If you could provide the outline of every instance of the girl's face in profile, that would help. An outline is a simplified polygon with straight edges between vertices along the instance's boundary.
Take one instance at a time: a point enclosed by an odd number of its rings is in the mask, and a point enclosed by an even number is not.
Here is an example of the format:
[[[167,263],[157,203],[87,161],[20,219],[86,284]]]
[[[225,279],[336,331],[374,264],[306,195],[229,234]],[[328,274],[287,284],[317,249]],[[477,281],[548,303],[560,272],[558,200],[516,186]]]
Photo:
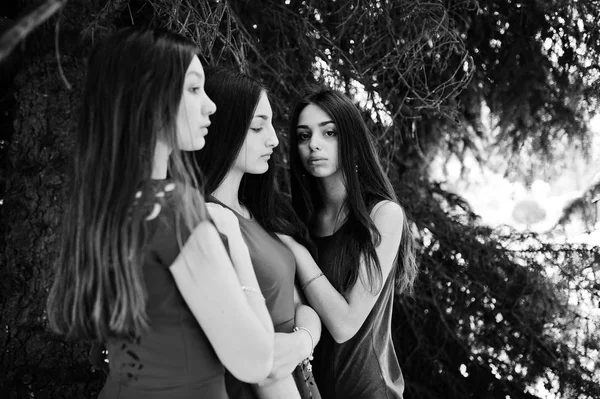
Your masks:
[[[278,139],[272,124],[272,109],[266,93],[263,92],[260,97],[244,141],[233,167],[243,173],[258,174],[264,174],[269,168],[268,162],[271,157],[273,150],[279,143]]]
[[[296,129],[298,153],[300,160],[305,170],[314,177],[322,178],[331,176],[335,174],[339,171],[338,148],[338,135],[337,128],[331,117],[321,108],[313,104],[309,104],[303,109],[299,115],[298,122]]]
[[[188,151],[195,151],[203,148],[205,144],[205,137],[208,132],[208,127],[210,123],[209,115],[213,114],[216,110],[216,106],[208,96],[204,90],[205,75],[201,63],[197,56],[194,56],[186,72],[181,100],[179,106],[176,119],[177,137],[179,150]]]

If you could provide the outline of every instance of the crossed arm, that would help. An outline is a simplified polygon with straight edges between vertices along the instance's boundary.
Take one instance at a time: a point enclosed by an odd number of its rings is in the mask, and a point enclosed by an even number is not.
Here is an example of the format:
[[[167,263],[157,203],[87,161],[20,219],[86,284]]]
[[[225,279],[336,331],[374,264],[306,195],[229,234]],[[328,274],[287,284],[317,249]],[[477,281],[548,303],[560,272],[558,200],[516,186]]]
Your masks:
[[[294,380],[291,374],[300,362],[309,357],[320,339],[321,333],[321,321],[314,309],[307,305],[306,301],[296,287],[294,287],[295,319],[295,325],[307,329],[310,333],[303,329],[290,333],[275,333],[275,350],[272,370],[267,379],[258,384],[256,390],[259,398],[300,398],[299,393]]]
[[[243,291],[241,286],[245,286],[260,292],[249,254],[238,227],[236,231],[237,220],[234,215],[221,215],[229,225],[227,234],[229,242],[230,255],[227,253],[216,229],[210,222],[206,221],[200,223],[183,246],[179,255],[169,268],[184,299],[208,338],[221,362],[237,378],[246,382],[256,382],[264,380],[271,370],[273,360],[274,336],[273,325],[262,295],[249,291]]]

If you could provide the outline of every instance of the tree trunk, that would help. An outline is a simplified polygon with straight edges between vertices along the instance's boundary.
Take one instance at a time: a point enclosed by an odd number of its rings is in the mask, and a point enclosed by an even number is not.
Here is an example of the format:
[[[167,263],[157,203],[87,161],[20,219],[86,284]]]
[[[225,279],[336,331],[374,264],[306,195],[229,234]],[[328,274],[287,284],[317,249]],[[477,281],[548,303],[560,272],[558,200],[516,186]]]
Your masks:
[[[6,175],[6,191],[2,208],[2,235],[6,246],[0,257],[0,314],[2,318],[0,341],[3,348],[0,365],[0,396],[4,398],[57,397],[95,397],[103,380],[101,373],[93,371],[87,359],[89,345],[78,343],[68,343],[48,330],[45,306],[48,291],[53,279],[53,268],[57,253],[61,216],[67,194],[65,176],[69,163],[75,120],[71,115],[78,110],[79,96],[78,90],[68,90],[60,74],[57,59],[52,51],[45,56],[31,58],[16,76],[13,87],[17,106],[15,111],[14,130],[7,150]],[[61,61],[65,76],[75,89],[81,87],[83,67],[79,59],[63,55]]]

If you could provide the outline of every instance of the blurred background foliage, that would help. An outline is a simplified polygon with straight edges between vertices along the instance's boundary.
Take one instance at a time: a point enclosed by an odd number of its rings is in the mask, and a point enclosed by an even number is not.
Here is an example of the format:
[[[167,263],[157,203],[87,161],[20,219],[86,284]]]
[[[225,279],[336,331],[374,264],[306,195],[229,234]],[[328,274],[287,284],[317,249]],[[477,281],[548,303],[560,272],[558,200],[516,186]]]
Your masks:
[[[380,146],[382,159],[418,235],[421,273],[414,298],[398,298],[393,321],[396,347],[406,382],[406,399],[458,398],[600,398],[599,326],[600,243],[576,244],[568,241],[569,226],[578,223],[597,230],[600,189],[600,166],[592,150],[595,140],[589,123],[597,111],[600,85],[600,2],[595,0],[402,0],[230,0],[71,0],[53,17],[33,32],[0,65],[0,155],[0,240],[4,249],[0,255],[0,342],[0,392],[4,398],[95,397],[105,377],[87,364],[88,343],[67,343],[48,332],[43,309],[56,252],[58,226],[65,196],[65,179],[86,54],[92,44],[117,28],[133,24],[166,27],[191,37],[200,45],[202,62],[236,67],[263,81],[269,89],[280,136],[280,184],[286,189],[286,144],[288,111],[304,85],[318,82],[338,89],[355,98]],[[542,233],[514,229],[508,221],[490,226],[449,180],[447,170],[458,161],[459,179],[468,180],[472,169],[483,169],[530,189],[537,179],[560,183],[585,170],[584,188],[563,207],[552,226]],[[0,6],[0,30],[5,32],[45,2],[37,0],[20,0]],[[523,218],[536,207],[525,205]]]

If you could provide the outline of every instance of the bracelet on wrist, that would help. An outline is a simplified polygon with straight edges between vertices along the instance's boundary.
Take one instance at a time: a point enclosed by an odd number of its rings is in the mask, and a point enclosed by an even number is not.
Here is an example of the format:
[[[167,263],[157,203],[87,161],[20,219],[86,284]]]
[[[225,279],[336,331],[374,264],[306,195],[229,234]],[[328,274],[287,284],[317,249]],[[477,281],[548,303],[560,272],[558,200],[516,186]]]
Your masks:
[[[308,334],[310,338],[311,342],[311,348],[309,356],[299,363],[299,365],[303,365],[306,367],[306,371],[310,373],[312,372],[312,366],[310,362],[315,358],[313,358],[314,348],[314,341],[315,343],[312,333],[307,328],[303,327],[294,327],[293,331],[295,332],[302,331],[306,331]]]

